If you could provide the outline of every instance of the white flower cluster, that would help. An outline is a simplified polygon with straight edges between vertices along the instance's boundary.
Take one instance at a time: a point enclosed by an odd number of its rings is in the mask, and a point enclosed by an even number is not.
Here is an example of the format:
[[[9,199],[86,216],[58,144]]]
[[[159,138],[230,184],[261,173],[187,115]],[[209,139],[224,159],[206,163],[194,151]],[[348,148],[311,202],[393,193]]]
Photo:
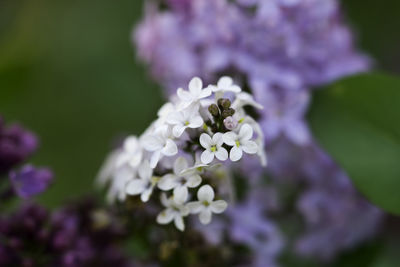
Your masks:
[[[124,201],[127,195],[140,197],[143,202],[147,202],[155,190],[161,191],[161,204],[166,208],[157,216],[157,222],[161,224],[167,224],[173,221],[178,230],[184,231],[184,224],[183,217],[193,214],[199,214],[200,223],[207,224],[211,221],[212,213],[221,213],[227,208],[227,203],[223,200],[215,200],[214,189],[208,184],[212,184],[212,175],[221,164],[215,164],[219,161],[237,161],[241,159],[244,153],[258,155],[262,165],[266,165],[266,157],[264,153],[263,135],[260,127],[254,119],[246,114],[244,106],[252,106],[258,109],[262,108],[249,93],[243,92],[239,86],[235,85],[230,77],[222,77],[216,85],[210,85],[204,89],[201,79],[195,77],[190,82],[187,90],[179,88],[172,101],[165,104],[158,112],[158,118],[140,137],[132,136],[126,138],[122,147],[116,150],[109,156],[100,173],[99,178],[100,182],[110,184],[108,195],[110,201],[117,199]],[[189,201],[193,196],[197,188],[197,200]]]

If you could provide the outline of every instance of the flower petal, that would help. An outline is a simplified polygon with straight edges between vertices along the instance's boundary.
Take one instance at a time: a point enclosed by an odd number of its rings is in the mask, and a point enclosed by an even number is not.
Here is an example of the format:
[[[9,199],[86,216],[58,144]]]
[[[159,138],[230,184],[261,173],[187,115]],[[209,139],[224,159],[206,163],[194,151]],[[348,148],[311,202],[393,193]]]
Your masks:
[[[204,121],[203,121],[202,117],[198,115],[199,116],[195,116],[190,119],[190,123],[189,123],[188,127],[193,128],[197,128],[202,126]]]
[[[221,146],[222,145],[224,141],[223,140],[223,134],[219,132],[218,132],[214,134],[212,138],[212,142],[218,146]]]
[[[238,136],[241,141],[248,140],[250,140],[252,138],[253,134],[253,129],[250,125],[246,123],[240,129],[239,134]]]
[[[233,146],[230,152],[230,160],[234,162],[240,160],[242,158],[243,152],[241,147],[234,146],[234,148]]]
[[[190,209],[190,213],[192,214],[196,214],[200,212],[204,207],[201,203],[202,202],[196,201],[192,202],[189,202],[186,206]]]
[[[177,176],[173,174],[166,174],[160,179],[157,185],[160,190],[166,191],[170,190],[174,188],[179,184],[177,180]]]
[[[151,178],[153,171],[151,167],[150,166],[149,162],[146,160],[139,166],[138,171],[138,173],[140,178],[145,180],[149,180]]]
[[[230,87],[233,83],[233,81],[231,77],[227,76],[224,76],[219,79],[217,84],[218,88],[220,88],[224,90],[225,90]]]
[[[151,168],[155,168],[157,164],[161,157],[161,151],[155,151],[152,155],[150,161],[150,166]]]
[[[131,180],[127,185],[125,190],[127,194],[132,195],[136,195],[140,194],[145,190],[148,183],[145,181],[141,179],[133,179],[135,180]]]
[[[189,177],[188,177],[186,185],[190,188],[194,188],[201,184],[202,178],[200,177],[201,176],[196,174],[194,175],[193,175]]]
[[[202,133],[200,136],[199,140],[202,147],[206,149],[210,147],[211,145],[211,141],[212,141],[211,137],[207,134],[206,133]]]
[[[188,102],[192,100],[192,96],[191,95],[188,91],[184,90],[181,88],[180,87],[177,91],[177,94],[180,100],[182,100],[184,102]]]
[[[210,206],[210,208],[213,213],[217,213],[218,214],[224,212],[227,207],[227,202],[223,200],[216,200],[218,201],[213,201]]]
[[[241,146],[244,152],[250,154],[254,154],[258,152],[258,145],[253,141],[245,141],[245,142],[241,144]]]
[[[173,190],[174,201],[179,204],[183,204],[187,200],[188,196],[188,188],[185,186],[177,186],[179,187],[175,187],[174,192]]]
[[[208,150],[204,150],[206,151],[203,151],[201,155],[201,159],[202,163],[207,164],[211,163],[213,161],[214,157],[214,153],[213,153]]]
[[[183,231],[184,231],[185,227],[184,225],[183,218],[179,216],[176,216],[175,214],[174,223],[175,225],[178,230]]]
[[[213,188],[209,185],[204,185],[198,190],[197,194],[198,200],[201,202],[206,201],[210,203],[213,201],[214,197],[214,193]]]
[[[146,189],[146,190],[142,192],[141,197],[142,202],[147,202],[149,199],[153,191],[153,187],[151,185],[150,187]]]
[[[196,77],[194,77],[189,83],[189,90],[192,95],[199,95],[201,93],[202,87],[202,80],[200,78]]]
[[[157,223],[162,224],[167,224],[171,222],[174,219],[173,212],[171,209],[166,209],[164,210],[158,214],[157,219],[156,218]]]
[[[164,148],[162,149],[162,153],[167,156],[172,156],[176,154],[177,154],[178,150],[177,146],[173,140],[169,139],[167,139]]]
[[[228,153],[226,149],[222,147],[219,147],[216,152],[215,155],[219,160],[224,161],[228,159]]]
[[[211,222],[212,212],[208,209],[204,209],[200,212],[199,216],[200,222],[203,224],[209,224]]]
[[[212,93],[211,88],[207,88],[209,87],[205,88],[202,90],[201,91],[199,95],[198,96],[199,99],[205,98],[211,95]]]
[[[228,132],[223,135],[223,142],[230,146],[234,146],[236,145],[236,141],[238,138],[237,134],[234,132]]]
[[[181,124],[177,124],[179,125],[175,125],[173,128],[173,135],[178,138],[179,137],[181,136],[188,126],[185,126]]]
[[[162,140],[158,137],[151,135],[145,135],[147,136],[143,136],[142,141],[143,148],[148,151],[154,151],[162,149],[163,145],[163,144]]]
[[[173,170],[176,175],[180,175],[180,173],[184,170],[188,168],[188,164],[187,160],[183,157],[178,157],[175,161],[174,163]]]

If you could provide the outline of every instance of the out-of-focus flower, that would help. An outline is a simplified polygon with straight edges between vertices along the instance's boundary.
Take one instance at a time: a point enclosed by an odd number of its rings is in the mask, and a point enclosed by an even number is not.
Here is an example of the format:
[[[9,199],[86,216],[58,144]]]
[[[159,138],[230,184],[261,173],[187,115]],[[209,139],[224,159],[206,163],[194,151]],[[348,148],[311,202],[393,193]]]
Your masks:
[[[3,120],[0,115],[0,174],[8,172],[11,168],[20,163],[24,161],[33,154],[37,147],[38,142],[36,137],[34,134],[17,124],[9,126],[5,126]]]
[[[179,231],[184,231],[185,227],[183,219],[183,217],[188,215],[190,211],[190,209],[185,205],[181,203],[176,202],[173,196],[169,197],[168,199],[164,193],[162,194],[161,195],[161,202],[166,209],[161,212],[157,217],[157,222],[160,224],[167,224],[173,221],[177,229],[181,230]],[[187,201],[186,200],[185,198],[183,202]]]
[[[45,168],[36,168],[31,165],[26,165],[19,171],[12,171],[10,174],[10,179],[14,190],[17,195],[22,198],[28,198],[41,193],[47,189],[53,178],[53,173],[49,169]]]

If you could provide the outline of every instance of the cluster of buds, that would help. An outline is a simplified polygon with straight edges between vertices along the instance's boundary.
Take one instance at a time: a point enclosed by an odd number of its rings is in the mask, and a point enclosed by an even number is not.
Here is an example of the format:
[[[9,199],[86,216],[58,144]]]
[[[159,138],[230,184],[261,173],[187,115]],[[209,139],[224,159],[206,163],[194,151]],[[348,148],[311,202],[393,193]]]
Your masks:
[[[122,147],[117,149],[109,156],[100,173],[99,177],[100,183],[109,183],[108,197],[111,202],[117,199],[124,201],[127,196],[139,196],[143,202],[147,202],[155,191],[160,192],[160,200],[165,209],[157,216],[157,223],[166,224],[173,222],[179,230],[184,231],[184,218],[190,214],[198,214],[201,223],[208,224],[211,220],[213,213],[221,213],[227,208],[227,203],[214,193],[219,191],[211,186],[216,184],[215,178],[222,165],[221,162],[235,162],[241,159],[244,153],[258,155],[262,165],[266,165],[266,157],[264,153],[263,134],[259,125],[253,118],[246,113],[245,106],[250,106],[261,109],[261,105],[256,102],[250,94],[243,92],[239,86],[235,85],[230,77],[222,77],[217,84],[204,87],[200,78],[195,77],[190,82],[187,90],[179,88],[176,95],[158,111],[158,117],[140,137],[130,136],[125,139]],[[197,200],[192,199],[196,194]]]

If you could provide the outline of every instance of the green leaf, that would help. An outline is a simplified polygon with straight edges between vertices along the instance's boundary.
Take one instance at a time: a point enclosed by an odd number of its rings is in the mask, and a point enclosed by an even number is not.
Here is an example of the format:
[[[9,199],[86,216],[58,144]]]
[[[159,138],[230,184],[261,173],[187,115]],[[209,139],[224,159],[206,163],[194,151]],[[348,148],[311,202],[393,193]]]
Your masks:
[[[400,82],[400,78],[382,74],[375,73],[360,75],[348,78],[314,94],[313,101],[309,114],[310,125],[317,140],[347,172],[358,190],[372,202],[387,211],[396,214],[400,214]]]

